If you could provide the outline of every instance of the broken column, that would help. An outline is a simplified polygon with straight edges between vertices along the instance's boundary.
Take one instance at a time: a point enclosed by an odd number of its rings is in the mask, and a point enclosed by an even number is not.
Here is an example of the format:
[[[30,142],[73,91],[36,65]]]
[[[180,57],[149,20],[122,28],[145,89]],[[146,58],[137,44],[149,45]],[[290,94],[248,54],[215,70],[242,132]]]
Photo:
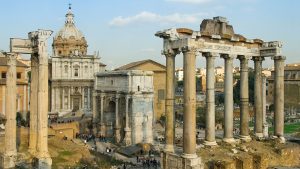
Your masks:
[[[16,57],[17,55],[13,53],[8,53],[6,54],[7,62],[6,84],[5,101],[5,112],[6,120],[7,120],[5,124],[5,145],[4,152],[1,158],[2,168],[6,169],[15,167],[16,158],[17,154],[16,143],[16,95],[17,91],[16,86]]]
[[[285,57],[283,56],[275,56],[271,58],[274,60],[275,71],[274,86],[274,136],[278,138],[281,143],[285,143],[284,132],[284,63]]]
[[[174,146],[175,128],[174,107],[175,87],[175,59],[177,52],[176,52],[172,50],[166,50],[162,52],[165,55],[166,59],[166,98],[165,105],[166,123],[165,132],[166,140],[166,144],[164,150],[164,151],[169,152],[174,152]]]
[[[206,118],[205,139],[204,144],[208,146],[212,146],[217,145],[215,138],[215,72],[214,61],[216,56],[217,58],[217,54],[207,53],[202,54],[206,57]]]
[[[240,61],[240,138],[245,141],[250,141],[251,139],[250,135],[249,134],[249,96],[248,77],[248,63],[249,57],[241,55],[237,57]]]
[[[254,61],[255,76],[254,93],[254,100],[255,118],[255,136],[260,139],[261,138],[263,138],[263,111],[262,92],[262,62],[264,59],[264,57],[258,56],[253,56],[252,60]]]
[[[224,92],[225,96],[224,105],[225,103],[224,122],[224,136],[223,141],[229,143],[234,143],[235,141],[233,137],[233,60],[235,56],[226,54],[222,54],[221,57],[224,58],[225,62],[225,87]]]

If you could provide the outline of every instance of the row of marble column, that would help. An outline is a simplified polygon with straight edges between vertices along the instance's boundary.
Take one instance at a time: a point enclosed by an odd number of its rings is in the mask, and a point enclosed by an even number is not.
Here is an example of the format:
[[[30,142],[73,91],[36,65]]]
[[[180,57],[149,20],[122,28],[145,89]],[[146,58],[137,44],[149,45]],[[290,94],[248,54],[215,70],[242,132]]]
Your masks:
[[[93,94],[93,123],[95,124],[100,123],[100,134],[101,136],[105,136],[105,131],[104,114],[104,105],[105,93],[100,93],[100,97],[99,95],[100,101],[100,118],[99,120],[99,115],[97,111],[97,97],[98,95],[95,91]],[[125,107],[125,129],[124,127],[125,136],[123,140],[124,144],[127,145],[131,145],[131,129],[129,125],[129,101],[130,97],[129,95],[125,95],[125,102],[126,100]],[[120,94],[116,94],[114,98],[115,98],[115,123],[114,134],[115,142],[118,143],[121,141],[120,129],[121,129],[119,122],[119,104]]]
[[[248,82],[248,64],[249,56],[240,55],[238,56],[234,55],[210,53],[202,53],[206,60],[206,125],[205,140],[204,144],[209,145],[216,145],[215,134],[215,84],[214,61],[216,57],[220,56],[224,59],[225,65],[225,87],[224,91],[225,95],[224,124],[224,136],[223,141],[230,143],[234,142],[233,127],[233,61],[236,57],[240,60],[241,73],[240,102],[240,138],[247,141],[251,140],[249,133],[249,105]],[[183,157],[192,158],[196,157],[196,94],[195,69],[196,49],[189,47],[185,47],[181,49],[183,54],[184,68],[184,105],[183,146]],[[163,52],[166,57],[167,76],[166,77],[166,104],[165,108],[166,112],[166,127],[165,129],[166,141],[165,152],[174,152],[174,137],[175,133],[174,120],[174,107],[175,77],[175,57],[180,52],[173,50],[168,50]],[[275,65],[275,104],[275,115],[274,119],[275,129],[274,136],[284,140],[283,136],[284,114],[283,110],[284,102],[283,78],[285,57],[281,56],[274,56],[273,58]],[[263,136],[263,128],[262,75],[262,62],[265,58],[261,56],[253,56],[252,59],[254,61],[255,69],[255,134],[258,138]]]
[[[72,110],[73,104],[71,98],[71,93],[73,92],[74,88],[74,86],[70,86],[64,87],[66,86],[63,86],[59,87],[52,87],[51,98],[52,104],[51,109],[52,113],[54,111],[68,110]],[[81,105],[79,105],[81,109],[85,109],[90,110],[91,108],[91,103],[90,99],[91,95],[91,87],[87,87],[87,97],[85,97],[85,87],[78,87],[81,88]],[[65,103],[66,99],[65,97],[67,94],[67,106]],[[87,102],[87,104],[85,104],[85,103],[85,98]],[[66,93],[66,88],[68,89]],[[62,95],[59,94],[62,93]]]

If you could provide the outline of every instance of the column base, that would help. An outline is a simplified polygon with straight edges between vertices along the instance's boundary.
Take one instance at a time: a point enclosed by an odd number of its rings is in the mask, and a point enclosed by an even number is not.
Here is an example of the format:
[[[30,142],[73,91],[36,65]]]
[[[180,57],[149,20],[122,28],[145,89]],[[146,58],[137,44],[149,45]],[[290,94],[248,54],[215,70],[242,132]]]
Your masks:
[[[120,128],[115,128],[114,131],[115,132],[114,135],[114,139],[116,143],[119,143],[121,139],[120,132]]]
[[[286,139],[282,136],[273,136],[272,138],[282,144],[284,144],[286,141]]]
[[[174,153],[175,152],[174,145],[168,144],[166,144],[163,151],[166,152],[170,153]]]
[[[181,156],[183,159],[184,164],[183,169],[200,169],[201,167],[201,158],[199,157],[195,154],[184,154]]]
[[[232,144],[236,143],[236,140],[233,138],[223,138],[223,142],[230,144]]]
[[[12,154],[4,154],[4,153],[0,155],[0,168],[7,169],[14,169],[15,167],[16,158],[16,154],[10,153]]]
[[[263,133],[255,133],[255,137],[260,140],[264,138],[264,137]]]
[[[126,146],[128,146],[132,144],[131,139],[131,129],[130,128],[126,128],[124,129],[125,133],[125,136],[123,142],[125,145]]]
[[[250,142],[252,140],[250,136],[249,135],[245,136],[243,135],[238,136],[241,138],[239,139],[245,142]]]
[[[32,167],[36,169],[51,169],[52,163],[52,159],[50,157],[46,157],[40,158],[41,157],[37,157],[33,159],[32,162]]]
[[[204,141],[203,145],[204,144],[206,146],[217,146],[217,145],[216,141]]]

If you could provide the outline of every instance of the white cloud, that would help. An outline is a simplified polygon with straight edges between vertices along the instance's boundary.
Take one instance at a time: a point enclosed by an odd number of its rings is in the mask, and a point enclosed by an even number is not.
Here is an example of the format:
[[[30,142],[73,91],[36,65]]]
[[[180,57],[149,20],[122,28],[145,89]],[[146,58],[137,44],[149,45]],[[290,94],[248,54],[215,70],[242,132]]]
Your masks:
[[[186,3],[193,4],[201,4],[211,2],[214,0],[167,0],[165,1],[174,2]]]
[[[122,26],[134,23],[195,23],[200,22],[200,17],[209,15],[206,13],[184,14],[176,13],[168,15],[163,16],[155,13],[144,11],[140,13],[136,15],[127,17],[119,16],[115,18],[111,21],[110,20],[109,25],[116,26]]]

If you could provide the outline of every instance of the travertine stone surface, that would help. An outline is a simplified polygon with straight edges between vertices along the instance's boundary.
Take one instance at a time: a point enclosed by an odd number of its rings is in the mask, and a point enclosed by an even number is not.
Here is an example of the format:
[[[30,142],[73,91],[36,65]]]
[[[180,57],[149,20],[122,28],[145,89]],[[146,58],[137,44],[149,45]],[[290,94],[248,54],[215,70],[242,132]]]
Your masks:
[[[263,137],[263,111],[262,92],[262,62],[264,59],[264,57],[256,56],[255,56],[252,58],[254,62],[255,75],[254,94],[254,100],[255,118],[255,133],[256,137],[261,138]]]
[[[237,57],[240,61],[240,138],[245,141],[249,141],[252,139],[251,138],[249,134],[249,96],[248,77],[248,61],[250,57],[241,55]]]
[[[166,120],[165,135],[166,135],[165,139],[166,139],[165,151],[170,152],[174,152],[174,145],[175,131],[175,127],[174,108],[175,86],[175,59],[177,52],[172,50],[173,51],[169,50],[167,51],[163,51],[164,56],[165,54],[166,60],[167,73],[166,76],[166,100],[165,104]]]

